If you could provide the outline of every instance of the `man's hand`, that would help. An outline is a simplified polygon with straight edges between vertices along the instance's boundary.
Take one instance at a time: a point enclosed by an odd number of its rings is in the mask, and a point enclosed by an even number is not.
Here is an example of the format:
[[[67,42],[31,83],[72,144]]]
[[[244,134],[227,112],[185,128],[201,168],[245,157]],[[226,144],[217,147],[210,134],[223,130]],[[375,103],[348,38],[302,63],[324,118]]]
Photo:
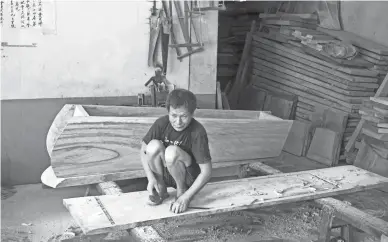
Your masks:
[[[156,179],[157,178],[152,178],[154,179],[149,179],[147,187],[148,192],[151,194],[153,194],[153,190],[155,189],[159,195],[160,193],[161,195],[161,192],[159,188],[158,183]]]
[[[190,198],[184,194],[183,194],[174,202],[170,204],[170,211],[171,211],[177,214],[180,213],[184,212],[186,211],[188,207],[190,202]]]

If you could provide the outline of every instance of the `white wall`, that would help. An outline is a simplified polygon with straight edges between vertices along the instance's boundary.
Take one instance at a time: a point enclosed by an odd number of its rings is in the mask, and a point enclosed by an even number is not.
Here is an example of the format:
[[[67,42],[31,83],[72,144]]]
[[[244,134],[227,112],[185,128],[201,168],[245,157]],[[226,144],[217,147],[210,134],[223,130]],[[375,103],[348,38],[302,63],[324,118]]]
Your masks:
[[[144,84],[154,73],[152,68],[147,66],[149,35],[149,28],[148,19],[152,3],[145,0],[133,1],[83,1],[54,1],[55,11],[54,34],[43,35],[41,30],[2,28],[2,41],[6,41],[10,44],[26,44],[37,43],[38,47],[34,48],[4,48],[2,62],[1,99],[31,99],[46,98],[131,96],[148,91]],[[169,54],[168,80],[180,87],[189,88],[189,58],[185,58],[182,62],[177,60],[175,50],[170,49]],[[44,1],[44,10],[51,11],[49,2]]]

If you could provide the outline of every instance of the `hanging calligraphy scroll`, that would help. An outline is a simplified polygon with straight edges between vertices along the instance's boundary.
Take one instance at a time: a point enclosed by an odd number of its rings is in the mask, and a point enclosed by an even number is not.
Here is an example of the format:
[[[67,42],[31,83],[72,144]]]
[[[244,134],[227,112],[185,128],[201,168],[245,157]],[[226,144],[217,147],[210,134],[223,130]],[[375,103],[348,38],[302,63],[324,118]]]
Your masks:
[[[42,0],[11,0],[7,1],[1,0],[0,3],[0,24],[5,27],[16,28],[33,28],[42,27],[43,23],[43,15]],[[9,26],[4,26],[6,24]]]

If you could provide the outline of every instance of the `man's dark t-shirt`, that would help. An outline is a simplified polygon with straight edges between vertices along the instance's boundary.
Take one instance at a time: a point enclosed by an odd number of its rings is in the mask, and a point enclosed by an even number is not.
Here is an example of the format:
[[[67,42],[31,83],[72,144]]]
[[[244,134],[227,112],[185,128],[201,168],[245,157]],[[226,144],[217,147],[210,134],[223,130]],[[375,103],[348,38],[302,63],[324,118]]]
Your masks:
[[[191,156],[194,163],[201,164],[207,163],[211,161],[211,157],[209,149],[208,140],[207,134],[205,128],[198,121],[193,118],[188,126],[185,130],[181,131],[176,131],[172,126],[169,121],[169,117],[170,116],[166,115],[157,119],[143,139],[143,141],[147,144],[154,139],[162,141],[165,147],[167,147],[170,145],[176,145],[185,151]]]

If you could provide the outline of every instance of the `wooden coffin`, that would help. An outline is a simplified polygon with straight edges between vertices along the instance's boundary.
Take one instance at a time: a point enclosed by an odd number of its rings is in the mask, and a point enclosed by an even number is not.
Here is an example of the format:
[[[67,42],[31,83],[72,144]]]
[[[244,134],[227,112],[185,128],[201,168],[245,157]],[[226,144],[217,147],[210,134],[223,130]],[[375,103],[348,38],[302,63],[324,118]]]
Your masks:
[[[51,166],[42,175],[42,183],[52,187],[58,187],[58,183],[67,183],[66,186],[86,184],[134,178],[145,177],[141,164],[139,152],[141,144],[141,140],[156,119],[167,114],[166,108],[150,108],[118,106],[82,105],[65,105],[55,118],[48,132],[47,139],[47,150],[51,160]],[[254,161],[279,156],[282,150],[291,127],[293,121],[280,119],[265,112],[257,111],[227,110],[215,110],[197,109],[194,117],[203,124],[208,134],[211,155],[214,166],[224,166],[248,163]]]

